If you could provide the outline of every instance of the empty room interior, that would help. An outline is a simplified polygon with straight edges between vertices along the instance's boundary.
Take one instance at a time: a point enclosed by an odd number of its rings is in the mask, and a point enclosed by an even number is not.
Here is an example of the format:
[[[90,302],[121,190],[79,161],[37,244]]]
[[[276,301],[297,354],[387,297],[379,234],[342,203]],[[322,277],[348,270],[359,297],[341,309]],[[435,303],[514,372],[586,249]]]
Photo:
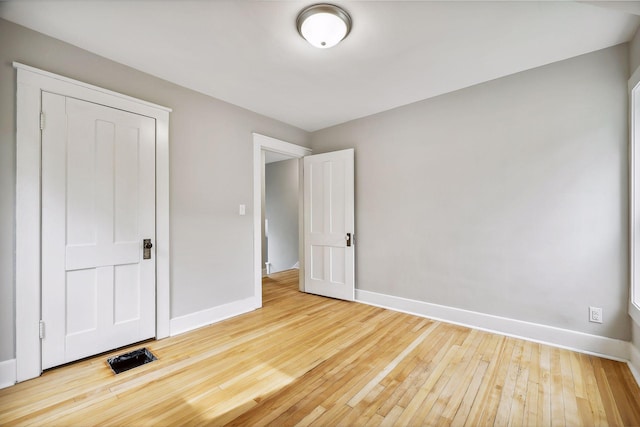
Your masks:
[[[97,426],[205,425],[438,426],[640,425],[640,203],[640,98],[640,1],[369,1],[41,0],[0,2],[0,425]]]

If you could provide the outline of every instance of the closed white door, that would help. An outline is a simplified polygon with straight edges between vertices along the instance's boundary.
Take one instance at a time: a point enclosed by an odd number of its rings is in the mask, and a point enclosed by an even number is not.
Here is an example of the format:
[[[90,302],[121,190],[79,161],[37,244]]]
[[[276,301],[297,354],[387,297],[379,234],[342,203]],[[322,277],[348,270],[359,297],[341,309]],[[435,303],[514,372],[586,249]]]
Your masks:
[[[306,292],[346,300],[354,300],[355,292],[354,247],[354,149],[350,149],[304,157],[304,192],[305,282],[304,287]]]
[[[155,240],[155,119],[67,97],[43,92],[42,107],[44,118],[42,141],[42,316],[44,328],[42,343],[42,369],[48,368],[150,338],[155,336],[155,251],[153,247],[144,252],[143,239]]]

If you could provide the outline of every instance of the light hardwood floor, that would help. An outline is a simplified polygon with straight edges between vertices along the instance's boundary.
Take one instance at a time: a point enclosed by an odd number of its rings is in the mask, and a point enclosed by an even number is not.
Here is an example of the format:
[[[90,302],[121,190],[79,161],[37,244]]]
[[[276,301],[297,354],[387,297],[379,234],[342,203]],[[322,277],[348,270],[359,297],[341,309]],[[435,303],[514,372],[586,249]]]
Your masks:
[[[264,309],[171,338],[145,344],[160,360],[115,376],[106,365],[107,354],[46,372],[40,377],[0,391],[0,425],[123,425],[316,425],[320,426],[517,425],[533,426],[554,425],[640,425],[640,391],[625,364],[517,339],[496,335],[373,307],[304,294],[297,291],[297,271],[279,273],[264,281]]]

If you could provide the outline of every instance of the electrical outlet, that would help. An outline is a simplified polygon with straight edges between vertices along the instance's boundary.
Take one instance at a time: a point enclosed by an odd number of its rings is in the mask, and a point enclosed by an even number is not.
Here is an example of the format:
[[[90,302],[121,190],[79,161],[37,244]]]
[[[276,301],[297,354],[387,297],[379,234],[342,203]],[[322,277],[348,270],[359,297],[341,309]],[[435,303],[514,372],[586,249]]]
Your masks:
[[[590,322],[599,323],[603,323],[603,321],[602,308],[594,307],[589,307],[589,320]]]

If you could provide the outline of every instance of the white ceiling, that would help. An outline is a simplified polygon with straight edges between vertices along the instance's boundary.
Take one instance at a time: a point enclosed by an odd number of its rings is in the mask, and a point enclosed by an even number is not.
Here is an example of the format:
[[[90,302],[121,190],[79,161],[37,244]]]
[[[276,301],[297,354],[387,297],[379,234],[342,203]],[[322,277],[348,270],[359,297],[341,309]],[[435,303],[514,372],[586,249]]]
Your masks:
[[[528,2],[334,1],[352,14],[354,25],[351,34],[338,46],[325,50],[312,48],[296,33],[295,20],[299,10],[317,1],[270,1],[136,0],[104,1],[15,0],[0,3],[0,16],[7,19],[137,69],[309,131],[316,130],[525,70],[629,41],[639,25],[640,2]]]

